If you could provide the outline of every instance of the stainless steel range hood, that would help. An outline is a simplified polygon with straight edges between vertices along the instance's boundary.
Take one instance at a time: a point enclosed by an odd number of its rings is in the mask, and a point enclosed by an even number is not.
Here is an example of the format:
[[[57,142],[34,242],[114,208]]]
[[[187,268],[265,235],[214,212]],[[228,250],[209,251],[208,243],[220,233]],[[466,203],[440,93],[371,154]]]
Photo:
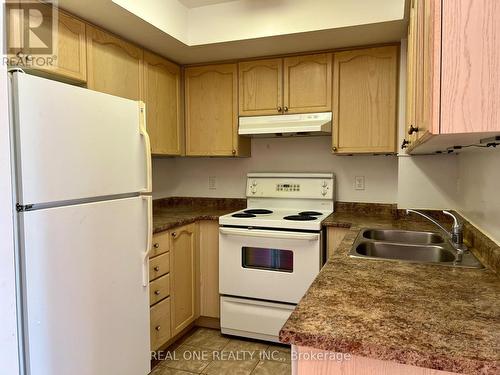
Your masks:
[[[296,114],[285,115],[265,116],[239,117],[239,129],[238,133],[245,136],[260,137],[299,136],[330,135],[332,130],[332,112],[324,112],[320,113]]]

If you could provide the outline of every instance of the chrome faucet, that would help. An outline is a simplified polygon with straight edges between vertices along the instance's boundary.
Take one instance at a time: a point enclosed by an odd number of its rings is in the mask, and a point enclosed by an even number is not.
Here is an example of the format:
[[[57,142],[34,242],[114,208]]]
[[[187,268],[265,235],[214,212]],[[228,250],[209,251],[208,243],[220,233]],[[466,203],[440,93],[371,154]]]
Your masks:
[[[463,254],[468,250],[467,246],[463,242],[463,224],[456,215],[448,211],[444,210],[442,212],[447,215],[453,218],[453,225],[451,231],[449,231],[433,218],[422,212],[416,210],[410,209],[406,209],[406,214],[414,213],[419,215],[425,218],[430,221],[437,226],[448,235],[449,238],[452,245],[457,252],[456,257],[456,261],[458,262],[462,261]]]

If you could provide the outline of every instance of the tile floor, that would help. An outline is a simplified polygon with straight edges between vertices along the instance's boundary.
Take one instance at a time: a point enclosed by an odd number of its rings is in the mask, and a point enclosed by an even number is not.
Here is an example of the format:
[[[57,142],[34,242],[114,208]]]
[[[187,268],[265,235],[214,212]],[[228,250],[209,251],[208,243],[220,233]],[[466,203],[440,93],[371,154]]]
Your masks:
[[[186,375],[195,374],[222,375],[226,374],[235,375],[291,375],[290,347],[274,345],[268,343],[234,338],[221,335],[220,331],[203,328],[197,328],[183,338],[172,348],[157,355],[163,355],[163,359],[154,368],[150,375]]]

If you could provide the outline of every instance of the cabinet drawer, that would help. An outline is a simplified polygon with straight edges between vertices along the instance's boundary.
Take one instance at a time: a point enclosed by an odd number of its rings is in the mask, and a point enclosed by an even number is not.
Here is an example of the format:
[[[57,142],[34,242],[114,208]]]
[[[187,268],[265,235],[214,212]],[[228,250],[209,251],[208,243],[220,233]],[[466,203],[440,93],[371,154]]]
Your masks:
[[[167,298],[157,304],[150,309],[150,335],[151,349],[152,351],[156,350],[169,340],[171,336],[170,321],[170,298]]]
[[[169,273],[155,280],[150,282],[150,306],[170,295],[170,278]]]
[[[170,240],[169,232],[163,232],[153,236],[152,247],[150,253],[150,258],[157,256],[166,252],[169,251],[169,238]]]
[[[169,272],[170,268],[170,259],[169,261],[170,253],[166,253],[150,259],[149,272],[149,281],[156,279],[161,276]]]

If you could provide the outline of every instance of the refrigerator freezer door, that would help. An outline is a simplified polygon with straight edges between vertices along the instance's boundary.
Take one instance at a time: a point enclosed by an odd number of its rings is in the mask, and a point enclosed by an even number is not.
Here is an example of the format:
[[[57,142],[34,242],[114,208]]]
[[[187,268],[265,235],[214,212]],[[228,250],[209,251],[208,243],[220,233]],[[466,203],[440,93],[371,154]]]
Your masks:
[[[150,372],[149,301],[148,286],[143,285],[144,271],[147,279],[147,261],[146,252],[149,240],[148,220],[151,216],[151,197],[135,197],[31,211],[21,213],[21,248],[24,282],[23,288],[24,320],[27,361],[30,375],[92,375],[101,374],[144,375]]]
[[[12,90],[14,113],[14,124],[16,143],[16,159],[18,188],[18,203],[25,205],[65,201],[95,197],[150,191],[151,180],[149,173],[151,161],[148,136],[144,128],[144,114],[138,102],[101,93],[22,73],[13,73]]]

